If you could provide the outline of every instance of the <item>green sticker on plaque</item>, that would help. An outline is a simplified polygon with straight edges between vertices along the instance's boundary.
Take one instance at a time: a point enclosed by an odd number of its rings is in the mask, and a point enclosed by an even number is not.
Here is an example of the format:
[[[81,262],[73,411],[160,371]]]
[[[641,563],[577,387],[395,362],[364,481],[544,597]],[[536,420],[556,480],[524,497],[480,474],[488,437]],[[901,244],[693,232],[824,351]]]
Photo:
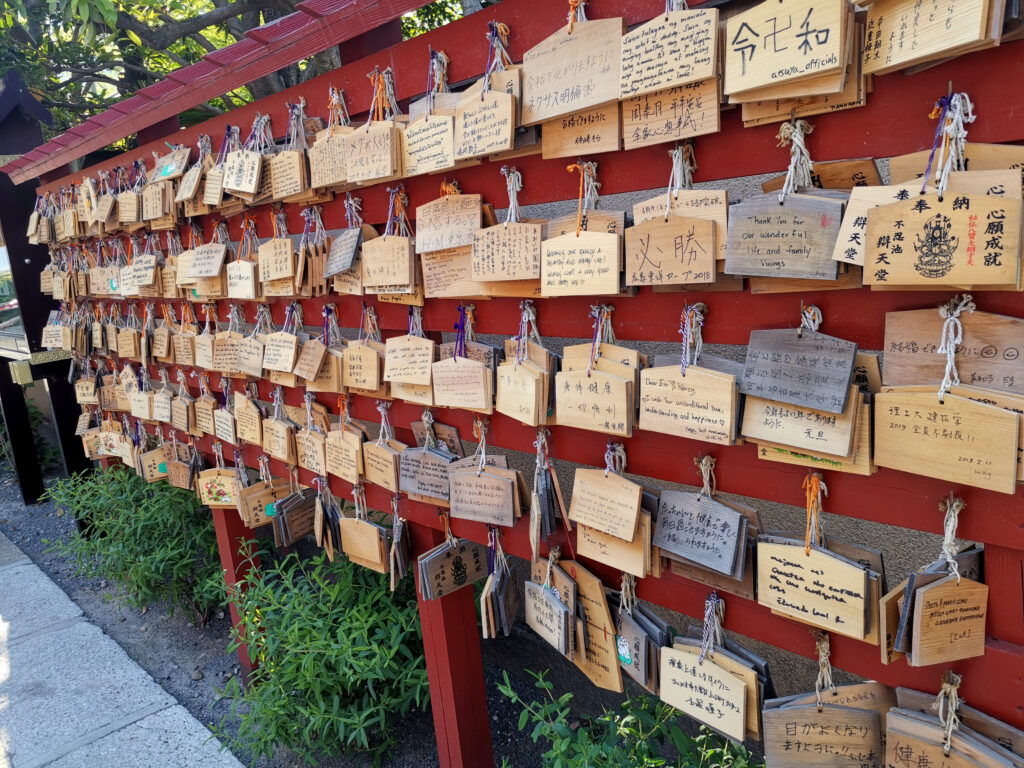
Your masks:
[[[272,502],[264,506],[264,511],[266,516],[276,516],[276,502]]]
[[[629,644],[627,639],[620,635],[616,635],[616,642],[619,659],[620,661],[628,666],[633,664],[633,660]]]
[[[158,466],[158,472],[167,474],[167,465],[165,462],[161,462]]]
[[[193,288],[191,290],[193,297],[199,297],[199,294],[197,290]]]
[[[113,279],[109,279],[109,284],[110,290],[115,291],[118,289],[118,285],[117,280]]]

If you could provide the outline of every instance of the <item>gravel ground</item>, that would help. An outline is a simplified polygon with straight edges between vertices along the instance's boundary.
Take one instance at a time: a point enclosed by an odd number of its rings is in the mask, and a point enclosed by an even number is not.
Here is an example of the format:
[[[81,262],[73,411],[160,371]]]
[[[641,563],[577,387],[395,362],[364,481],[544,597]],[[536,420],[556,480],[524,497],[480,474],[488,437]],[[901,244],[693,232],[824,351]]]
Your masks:
[[[217,690],[238,672],[237,657],[225,651],[229,640],[230,620],[221,612],[204,627],[193,626],[190,615],[180,612],[171,615],[165,605],[154,605],[143,611],[117,603],[116,585],[75,575],[74,566],[54,553],[46,553],[47,543],[75,533],[74,520],[57,512],[51,502],[29,507],[23,506],[17,484],[9,472],[0,474],[0,529],[81,607],[87,618],[99,626],[200,721],[209,726],[217,725],[229,714],[229,702],[217,700]],[[533,682],[523,670],[549,668],[556,693],[574,689],[581,712],[596,712],[617,702],[618,697],[595,689],[578,671],[520,624],[511,637],[484,642],[483,648],[493,744],[498,766],[504,756],[514,768],[540,766],[543,749],[515,728],[520,711],[496,690],[504,668],[508,669],[514,686],[524,697],[531,697]],[[400,740],[385,766],[400,768],[438,765],[432,717],[429,707],[406,717],[394,730]],[[293,755],[280,754],[271,759],[252,760],[250,755],[236,754],[250,768],[295,768],[304,764]],[[318,764],[324,768],[361,767],[370,763],[360,759],[324,759]],[[238,726],[227,721],[226,729],[232,733]]]

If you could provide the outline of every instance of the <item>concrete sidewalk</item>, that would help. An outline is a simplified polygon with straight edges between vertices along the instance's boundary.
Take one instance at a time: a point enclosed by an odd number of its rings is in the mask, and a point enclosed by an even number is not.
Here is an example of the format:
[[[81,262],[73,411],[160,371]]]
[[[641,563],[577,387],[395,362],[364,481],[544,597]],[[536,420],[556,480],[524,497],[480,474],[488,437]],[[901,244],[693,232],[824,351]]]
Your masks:
[[[84,618],[78,606],[10,541],[0,533],[0,768],[152,768],[241,768],[242,764],[229,752],[222,750],[209,731],[145,672],[113,640]]]

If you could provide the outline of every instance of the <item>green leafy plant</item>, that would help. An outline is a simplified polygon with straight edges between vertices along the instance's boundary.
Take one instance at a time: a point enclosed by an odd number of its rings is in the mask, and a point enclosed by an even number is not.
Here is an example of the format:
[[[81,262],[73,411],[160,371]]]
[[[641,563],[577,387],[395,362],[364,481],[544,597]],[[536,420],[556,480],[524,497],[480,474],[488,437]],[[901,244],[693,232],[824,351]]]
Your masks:
[[[463,10],[459,0],[433,0],[435,1],[402,16],[401,20],[403,39],[406,40],[434,29],[462,17]]]
[[[208,509],[200,505],[193,492],[171,486],[165,482],[148,483],[124,467],[116,466],[104,471],[89,471],[55,481],[44,494],[76,519],[88,522],[88,536],[78,532],[55,543],[47,541],[49,548],[74,562],[79,574],[117,582],[121,590],[118,597],[139,608],[161,600],[169,602],[171,611],[180,606],[192,611],[198,624],[205,623],[211,610],[225,603],[225,590],[212,518]]]
[[[673,707],[653,697],[642,695],[626,699],[617,710],[607,711],[595,718],[582,719],[578,727],[572,725],[571,703],[574,695],[568,691],[557,698],[553,692],[553,684],[546,679],[546,671],[539,673],[527,670],[543,694],[539,700],[529,701],[521,697],[513,688],[507,672],[498,687],[500,692],[522,708],[518,723],[519,730],[523,731],[532,723],[531,738],[535,743],[542,739],[551,746],[543,756],[544,768],[652,768],[656,766],[670,766],[674,768],[751,768],[754,764],[749,752],[705,728],[695,737],[684,732],[677,723],[680,713]],[[507,758],[502,765],[509,766]]]
[[[231,699],[231,709],[218,730],[219,737],[230,746],[257,756],[273,757],[275,745],[291,749],[312,765],[319,755],[366,752],[378,765],[394,742],[393,730],[400,716],[428,702],[428,687],[422,639],[412,579],[406,579],[395,593],[390,592],[387,577],[355,565],[343,557],[331,563],[323,553],[304,561],[294,552],[272,562],[268,553],[260,553],[260,564],[249,571],[232,598],[241,618],[230,651],[246,643],[251,658],[259,664],[244,690],[234,678],[220,696]],[[225,724],[238,720],[237,737],[226,731]],[[250,562],[255,563],[254,541],[249,548]]]
[[[26,404],[36,452],[40,465],[45,470],[53,467],[62,460],[59,451],[39,430],[44,421],[43,413],[35,404],[29,401]],[[35,385],[30,383],[29,388]]]
[[[59,451],[41,432],[39,428],[44,422],[43,412],[32,402],[27,399],[26,404],[36,455],[42,469],[45,470],[55,468],[61,461],[61,456]],[[4,419],[0,413],[0,465],[13,469],[9,437]],[[0,311],[0,323],[4,318]],[[35,385],[29,384],[26,389]],[[0,273],[1,281],[4,273]],[[18,310],[12,310],[17,314]]]

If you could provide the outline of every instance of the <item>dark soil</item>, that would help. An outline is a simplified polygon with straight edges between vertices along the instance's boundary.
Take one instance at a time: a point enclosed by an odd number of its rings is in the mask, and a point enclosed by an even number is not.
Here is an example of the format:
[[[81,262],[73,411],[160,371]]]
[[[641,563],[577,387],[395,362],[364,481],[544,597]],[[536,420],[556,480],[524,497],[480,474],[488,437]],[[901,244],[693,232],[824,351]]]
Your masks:
[[[47,550],[48,543],[76,534],[75,522],[48,503],[25,507],[12,474],[0,474],[0,531],[8,537],[77,603],[88,619],[100,627],[200,721],[210,727],[223,723],[228,732],[235,733],[238,724],[226,718],[230,709],[228,701],[219,701],[217,692],[239,669],[236,655],[227,652],[231,620],[223,611],[212,618],[207,626],[195,626],[191,615],[181,611],[171,614],[166,605],[154,605],[143,611],[118,603],[117,585],[76,575],[74,565]],[[512,636],[482,643],[494,755],[499,766],[504,757],[515,768],[539,767],[544,749],[516,728],[520,710],[497,691],[503,668],[509,671],[514,686],[524,697],[533,698],[533,680],[523,671],[550,669],[556,692],[577,691],[575,703],[584,711],[599,712],[604,705],[613,706],[620,698],[596,689],[578,671],[523,626],[518,624]],[[438,765],[432,715],[429,707],[424,711],[413,713],[395,726],[398,743],[385,765],[394,768]],[[272,760],[252,760],[250,755],[236,753],[240,761],[251,768],[296,768],[303,763],[293,755],[279,754]],[[328,768],[369,765],[362,759],[323,759],[318,765]]]

